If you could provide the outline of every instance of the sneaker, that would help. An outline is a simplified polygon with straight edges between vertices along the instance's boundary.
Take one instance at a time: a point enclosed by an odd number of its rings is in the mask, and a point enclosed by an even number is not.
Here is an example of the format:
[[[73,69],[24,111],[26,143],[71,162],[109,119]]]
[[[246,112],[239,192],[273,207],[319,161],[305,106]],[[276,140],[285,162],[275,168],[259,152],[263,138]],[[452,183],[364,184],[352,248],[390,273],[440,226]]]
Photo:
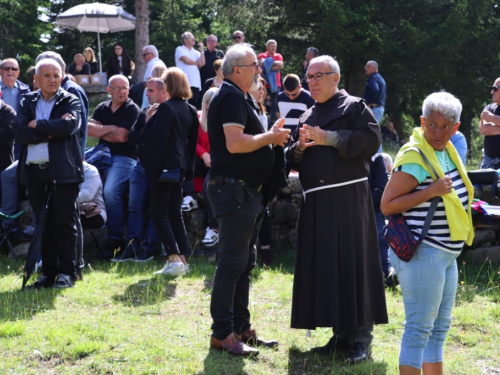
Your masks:
[[[187,212],[198,208],[199,206],[197,202],[193,197],[188,195],[189,196],[184,197],[181,207],[181,210]]]
[[[202,241],[202,245],[206,247],[212,247],[218,244],[219,238],[219,233],[209,228],[207,228],[205,236]]]
[[[190,269],[180,262],[167,262],[164,268],[161,270],[154,272],[155,275],[160,274],[172,276],[180,276],[185,275],[188,271]]]
[[[140,263],[150,261],[154,259],[154,256],[150,250],[144,248],[140,250],[139,254],[135,260],[132,260]]]
[[[113,262],[122,262],[135,261],[136,259],[136,254],[135,249],[131,246],[124,250],[120,251],[115,255],[116,256],[110,260]]]
[[[21,241],[31,241],[34,235],[35,230],[35,226],[34,225],[30,225],[25,228],[17,235],[17,239]]]

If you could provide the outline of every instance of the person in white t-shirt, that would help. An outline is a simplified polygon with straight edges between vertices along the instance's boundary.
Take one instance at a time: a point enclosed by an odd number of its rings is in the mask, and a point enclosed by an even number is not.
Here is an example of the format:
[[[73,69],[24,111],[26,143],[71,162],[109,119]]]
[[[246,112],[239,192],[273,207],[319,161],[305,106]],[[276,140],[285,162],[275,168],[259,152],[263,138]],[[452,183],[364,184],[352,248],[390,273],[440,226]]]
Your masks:
[[[163,65],[166,69],[167,67],[166,65],[163,61],[158,58],[159,54],[157,48],[153,45],[148,45],[144,47],[143,46],[142,52],[143,50],[142,56],[147,64],[146,69],[143,80],[144,82],[148,81],[146,80],[151,77],[151,72],[154,66],[158,64]]]
[[[205,65],[204,45],[202,41],[198,43],[200,51],[198,51],[193,48],[196,43],[194,36],[191,32],[184,32],[181,37],[183,45],[176,48],[175,59],[176,66],[180,68],[186,75],[193,95],[189,102],[199,110],[201,109],[200,102],[200,93],[202,88],[202,84],[199,69]]]

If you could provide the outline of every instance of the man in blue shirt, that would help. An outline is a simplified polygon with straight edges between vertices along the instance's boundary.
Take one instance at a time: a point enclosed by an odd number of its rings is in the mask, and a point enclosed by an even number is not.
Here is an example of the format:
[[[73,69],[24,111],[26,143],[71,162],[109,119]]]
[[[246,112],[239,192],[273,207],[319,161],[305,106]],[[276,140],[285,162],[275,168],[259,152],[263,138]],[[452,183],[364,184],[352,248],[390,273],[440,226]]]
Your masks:
[[[385,81],[382,76],[378,72],[378,65],[376,61],[368,61],[365,67],[365,71],[368,78],[365,88],[363,98],[371,109],[374,116],[379,124],[383,116],[386,96],[386,85]]]

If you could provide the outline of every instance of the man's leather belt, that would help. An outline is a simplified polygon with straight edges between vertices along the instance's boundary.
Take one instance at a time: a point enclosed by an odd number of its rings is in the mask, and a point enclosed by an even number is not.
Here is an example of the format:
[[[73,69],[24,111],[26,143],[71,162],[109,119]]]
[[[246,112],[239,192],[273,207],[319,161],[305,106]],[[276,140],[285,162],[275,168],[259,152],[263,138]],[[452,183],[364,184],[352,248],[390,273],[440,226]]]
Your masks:
[[[262,185],[260,185],[250,182],[244,180],[227,177],[219,176],[209,176],[208,184],[232,184],[244,186],[251,188],[259,192],[261,191]]]
[[[368,108],[373,108],[381,106],[382,105],[380,105],[374,103],[367,105],[370,107]]]
[[[31,163],[30,166],[32,166],[36,167],[40,169],[45,169],[49,167],[50,166],[50,162],[42,162],[44,163],[40,163],[34,164],[36,163]]]

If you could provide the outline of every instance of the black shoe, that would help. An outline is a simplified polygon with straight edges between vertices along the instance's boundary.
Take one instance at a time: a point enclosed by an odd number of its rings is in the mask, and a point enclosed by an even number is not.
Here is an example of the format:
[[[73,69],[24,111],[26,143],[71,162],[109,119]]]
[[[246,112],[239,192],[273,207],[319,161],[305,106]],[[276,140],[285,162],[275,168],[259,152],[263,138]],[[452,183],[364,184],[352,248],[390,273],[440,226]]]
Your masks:
[[[314,353],[322,355],[328,355],[334,353],[348,352],[352,347],[349,342],[334,335],[330,339],[326,345],[319,347],[312,348],[311,351]]]
[[[136,259],[139,254],[136,254],[136,253],[135,249],[131,246],[126,249],[126,250],[118,252],[111,260],[113,262],[121,262],[136,261]]]
[[[135,261],[141,263],[147,262],[153,260],[154,258],[153,252],[147,249],[143,249],[145,248],[141,249],[136,259],[132,259],[130,260]]]
[[[263,265],[268,266],[272,263],[273,259],[273,257],[270,249],[266,249],[268,250],[262,250],[261,253],[261,258]]]
[[[354,345],[348,354],[346,358],[346,362],[352,364],[365,361],[371,356],[371,345],[363,342],[356,341]]]
[[[53,286],[56,281],[56,277],[42,276],[31,286],[34,288],[38,290],[42,288],[49,288]]]
[[[74,287],[75,283],[75,278],[71,277],[72,276],[62,274],[58,274],[57,276],[57,280],[54,285],[53,287],[56,288],[67,288]]]

